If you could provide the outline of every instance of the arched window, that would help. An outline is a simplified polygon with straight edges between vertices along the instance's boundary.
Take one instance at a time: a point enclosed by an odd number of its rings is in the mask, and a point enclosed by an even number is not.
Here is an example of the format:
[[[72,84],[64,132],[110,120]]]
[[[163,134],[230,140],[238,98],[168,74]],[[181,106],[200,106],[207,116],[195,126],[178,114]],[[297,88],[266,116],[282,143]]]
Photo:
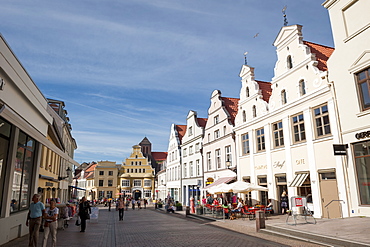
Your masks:
[[[252,108],[253,116],[254,118],[257,117],[256,107],[254,104]]]
[[[286,92],[287,91],[283,90],[281,92],[281,101],[283,105],[287,103],[287,97]]]
[[[290,54],[287,58],[287,68],[290,69],[293,67],[291,55],[290,57]]]
[[[242,114],[244,115],[242,115],[243,119],[243,122],[246,122],[246,114],[245,109]]]
[[[246,87],[246,97],[249,97],[250,96],[249,87]]]
[[[302,80],[299,82],[299,86],[300,96],[302,96],[306,94],[306,89],[305,82],[306,81]]]

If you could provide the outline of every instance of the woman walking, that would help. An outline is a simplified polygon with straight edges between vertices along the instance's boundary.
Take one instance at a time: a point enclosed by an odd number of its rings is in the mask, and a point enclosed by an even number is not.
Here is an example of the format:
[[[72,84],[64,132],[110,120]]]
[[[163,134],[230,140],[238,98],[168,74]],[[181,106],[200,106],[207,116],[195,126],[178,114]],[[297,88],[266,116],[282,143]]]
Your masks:
[[[86,199],[86,197],[83,197],[80,204],[79,205],[79,214],[81,221],[81,231],[79,232],[85,232],[86,226],[86,220],[89,219],[90,219],[91,209],[89,204]]]
[[[57,225],[57,221],[59,213],[59,209],[56,207],[56,203],[55,200],[51,200],[50,203],[50,207],[46,208],[44,215],[45,223],[44,228],[44,232],[43,247],[46,247],[49,234],[50,233],[51,233],[52,239],[52,247],[55,247],[56,245]]]
[[[123,221],[124,211],[125,204],[123,199],[124,198],[120,197],[117,203],[117,208],[119,212],[119,221]]]

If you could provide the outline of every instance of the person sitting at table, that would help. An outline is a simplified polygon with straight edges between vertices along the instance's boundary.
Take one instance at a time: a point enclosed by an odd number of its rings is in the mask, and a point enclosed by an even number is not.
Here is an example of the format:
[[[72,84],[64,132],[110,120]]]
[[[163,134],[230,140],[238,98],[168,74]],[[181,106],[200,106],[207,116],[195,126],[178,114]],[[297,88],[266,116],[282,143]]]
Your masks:
[[[229,217],[230,208],[228,203],[225,199],[223,206],[222,204],[222,207],[225,213],[225,219],[228,219]]]
[[[268,205],[267,205],[265,210],[271,214],[275,213],[274,212],[273,208],[272,210],[273,205],[271,199],[268,199],[268,203],[269,201]]]
[[[239,197],[238,203],[236,208],[231,211],[235,213],[236,212],[240,212],[243,207],[242,199],[240,198]]]
[[[167,209],[167,213],[172,213],[170,212],[175,213],[175,209],[173,205],[171,204],[170,204]]]
[[[216,206],[220,205],[219,204],[219,202],[217,198],[214,198],[213,204],[211,205]]]

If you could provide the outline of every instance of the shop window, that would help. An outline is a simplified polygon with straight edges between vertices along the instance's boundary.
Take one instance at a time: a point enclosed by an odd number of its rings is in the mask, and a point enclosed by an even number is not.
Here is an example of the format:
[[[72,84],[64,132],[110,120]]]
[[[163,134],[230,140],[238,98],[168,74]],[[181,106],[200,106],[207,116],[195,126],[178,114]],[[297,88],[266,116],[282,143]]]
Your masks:
[[[246,155],[250,153],[249,142],[249,137],[248,133],[246,133],[241,136],[242,146],[242,155]]]
[[[357,90],[359,95],[358,96],[361,106],[363,110],[367,110],[370,109],[370,68],[368,68],[356,74],[356,78],[357,86],[358,90]]]
[[[324,105],[313,109],[315,122],[316,132],[316,136],[319,137],[326,136],[331,134],[330,124],[329,117],[328,109],[327,105]]]
[[[31,195],[32,171],[34,161],[36,141],[21,131],[20,132],[18,138],[18,145],[17,152],[14,164],[15,167],[13,176],[13,180],[11,196],[11,202],[16,205],[13,207],[13,212],[25,210],[29,208],[29,199]]]
[[[282,121],[278,121],[280,122],[277,122],[272,125],[273,129],[273,131],[274,147],[276,148],[284,146],[284,141],[283,130]]]
[[[370,205],[370,141],[364,141],[366,142],[362,142],[354,144],[353,146],[355,158],[355,165],[356,169],[357,181],[359,191],[360,203],[362,205]]]
[[[300,115],[293,116],[292,119],[293,137],[293,142],[296,143],[302,142],[306,140],[305,131],[304,121],[304,117],[303,114],[298,114]]]
[[[12,127],[8,122],[1,118],[0,119],[0,187],[4,189],[4,180],[6,168],[8,166],[4,165],[8,162],[7,161],[9,144],[10,140],[11,128]],[[18,206],[16,202],[17,201],[11,201],[11,206],[10,210],[11,212],[16,211],[18,211]],[[3,201],[2,198],[3,189],[1,189],[0,192],[0,200]],[[2,204],[0,202],[0,213]]]
[[[151,190],[144,190],[144,197],[147,198],[151,198]]]
[[[268,203],[268,192],[266,191],[260,191],[260,199],[259,204],[263,205],[267,205]],[[265,187],[267,187],[267,176],[262,176],[258,177],[258,185]]]

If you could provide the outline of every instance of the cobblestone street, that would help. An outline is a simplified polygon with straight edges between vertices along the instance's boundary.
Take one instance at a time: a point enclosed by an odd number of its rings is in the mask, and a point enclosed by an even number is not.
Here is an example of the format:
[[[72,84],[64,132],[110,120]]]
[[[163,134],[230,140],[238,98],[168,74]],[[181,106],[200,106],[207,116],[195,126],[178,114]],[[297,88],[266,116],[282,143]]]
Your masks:
[[[189,220],[178,214],[170,215],[162,212],[156,211],[151,208],[132,211],[131,209],[125,212],[124,221],[118,221],[118,213],[114,209],[110,212],[105,207],[100,207],[99,218],[97,222],[92,221],[88,222],[86,232],[84,233],[79,232],[79,227],[74,225],[75,219],[71,220],[68,228],[64,230],[58,230],[57,241],[57,246],[141,246],[242,246],[300,246],[296,244],[283,245],[280,238],[274,237],[277,242],[272,242],[267,240],[217,227],[194,220]],[[28,242],[27,236],[10,242],[3,246],[27,246]],[[44,233],[40,233],[40,240],[42,239]],[[49,241],[51,244],[51,239],[49,236]],[[39,244],[41,247],[41,240]]]

